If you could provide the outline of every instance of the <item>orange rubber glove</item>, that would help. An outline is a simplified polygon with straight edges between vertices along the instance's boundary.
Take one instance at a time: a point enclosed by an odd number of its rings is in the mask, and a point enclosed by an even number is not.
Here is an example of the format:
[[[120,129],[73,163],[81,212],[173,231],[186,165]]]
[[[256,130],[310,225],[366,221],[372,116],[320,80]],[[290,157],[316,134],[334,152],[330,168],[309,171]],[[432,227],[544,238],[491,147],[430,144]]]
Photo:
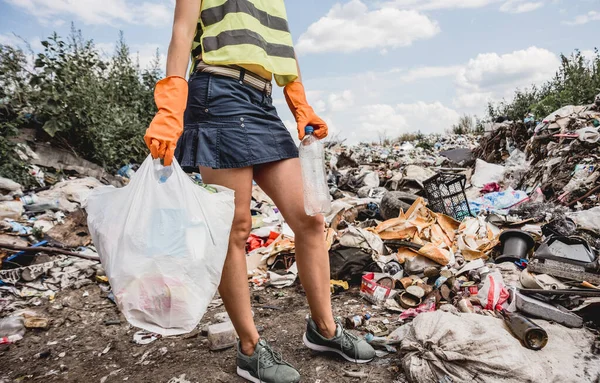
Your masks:
[[[288,83],[284,88],[284,94],[288,105],[297,123],[298,137],[301,141],[305,135],[305,126],[312,126],[314,129],[314,134],[318,139],[322,139],[326,137],[328,133],[328,128],[326,123],[320,118],[316,114],[311,106],[307,102],[304,88],[301,82],[293,81],[295,82]]]
[[[145,143],[150,150],[153,158],[159,158],[164,159],[164,166],[170,166],[173,158],[177,142],[183,130],[183,126],[184,112],[187,104],[188,88],[188,83],[184,78],[177,76],[170,76],[159,81],[156,85],[154,93],[154,98],[158,111],[149,126],[144,137]]]

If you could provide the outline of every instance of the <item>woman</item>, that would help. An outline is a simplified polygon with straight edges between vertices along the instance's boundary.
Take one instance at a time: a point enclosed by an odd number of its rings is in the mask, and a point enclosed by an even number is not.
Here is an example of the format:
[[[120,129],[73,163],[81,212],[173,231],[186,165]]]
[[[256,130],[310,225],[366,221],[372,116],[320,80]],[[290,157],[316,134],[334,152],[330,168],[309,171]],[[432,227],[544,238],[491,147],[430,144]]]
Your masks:
[[[297,149],[290,134],[278,116],[271,97],[271,79],[284,87],[285,98],[296,120],[299,138],[303,139],[305,126],[310,125],[319,139],[327,136],[327,126],[307,103],[294,53],[283,0],[177,0],[171,41],[168,52],[166,78],[156,83],[155,100],[159,110],[146,133],[145,140],[154,158],[163,158],[165,165],[170,165],[174,155],[183,167],[199,167],[204,182],[226,186],[235,191],[235,214],[219,291],[239,338],[237,356],[237,373],[251,382],[283,383],[299,381],[300,376],[258,333],[253,321],[247,278],[245,245],[251,229],[250,203],[253,179],[271,197],[295,233],[296,257],[300,278],[306,292],[311,314],[303,340],[306,346],[316,351],[333,351],[354,362],[369,362],[374,356],[374,350],[365,342],[346,332],[332,316],[329,281],[329,261],[324,239],[324,222],[322,216],[307,216],[304,211],[301,173]],[[188,83],[184,79],[192,50],[192,71]]]

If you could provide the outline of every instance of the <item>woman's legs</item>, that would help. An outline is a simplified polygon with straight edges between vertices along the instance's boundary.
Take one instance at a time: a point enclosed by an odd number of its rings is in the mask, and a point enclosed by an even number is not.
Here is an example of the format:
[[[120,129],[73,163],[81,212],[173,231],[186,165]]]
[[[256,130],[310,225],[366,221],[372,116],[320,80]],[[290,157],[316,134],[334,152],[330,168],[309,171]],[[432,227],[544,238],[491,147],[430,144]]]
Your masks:
[[[324,224],[322,216],[308,216],[304,211],[302,178],[299,159],[295,158],[277,162],[254,166],[254,179],[262,189],[274,202],[295,234],[296,257],[300,278],[306,293],[312,317],[324,337],[330,338],[335,335],[336,325],[333,318],[330,295],[330,275],[329,258],[325,243]]]
[[[202,178],[205,183],[225,186],[235,191],[235,210],[233,223],[231,231],[228,250],[219,288],[219,292],[232,322],[240,339],[241,351],[248,356],[252,354],[259,339],[259,336],[252,317],[250,297],[248,282],[245,245],[252,227],[250,208],[253,172],[252,167],[236,169],[221,169],[217,170],[209,168],[201,167],[200,170]]]

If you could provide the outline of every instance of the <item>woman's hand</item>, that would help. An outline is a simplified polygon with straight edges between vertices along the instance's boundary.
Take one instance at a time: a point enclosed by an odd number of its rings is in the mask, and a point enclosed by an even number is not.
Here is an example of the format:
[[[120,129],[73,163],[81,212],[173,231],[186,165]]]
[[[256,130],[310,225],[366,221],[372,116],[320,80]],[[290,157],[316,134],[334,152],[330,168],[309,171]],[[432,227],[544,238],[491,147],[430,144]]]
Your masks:
[[[146,144],[150,150],[153,158],[159,158],[164,159],[164,166],[171,166],[177,142],[183,130],[183,121],[184,113],[187,101],[188,89],[187,81],[183,77],[175,76],[170,76],[158,82],[155,89],[154,96],[158,111],[147,130],[144,139]]]
[[[305,126],[312,126],[314,129],[314,134],[317,138],[322,139],[326,137],[328,133],[328,128],[326,123],[321,118],[317,116],[312,107],[308,104],[302,83],[298,81],[294,81],[284,86],[284,94],[290,110],[294,116],[297,123],[298,137],[301,141],[305,135]]]

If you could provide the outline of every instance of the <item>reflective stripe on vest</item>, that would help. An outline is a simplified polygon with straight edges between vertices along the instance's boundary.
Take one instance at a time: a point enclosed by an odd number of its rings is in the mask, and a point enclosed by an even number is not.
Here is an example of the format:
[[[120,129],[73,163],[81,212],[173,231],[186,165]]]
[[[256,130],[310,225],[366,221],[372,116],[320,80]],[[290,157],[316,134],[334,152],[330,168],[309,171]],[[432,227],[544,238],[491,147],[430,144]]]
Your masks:
[[[292,39],[289,29],[283,0],[203,0],[201,12],[197,30],[192,47],[192,53],[193,61],[200,53],[204,62],[213,65],[233,65],[248,64],[259,65],[273,74],[277,83],[282,86],[296,79],[298,75]]]

